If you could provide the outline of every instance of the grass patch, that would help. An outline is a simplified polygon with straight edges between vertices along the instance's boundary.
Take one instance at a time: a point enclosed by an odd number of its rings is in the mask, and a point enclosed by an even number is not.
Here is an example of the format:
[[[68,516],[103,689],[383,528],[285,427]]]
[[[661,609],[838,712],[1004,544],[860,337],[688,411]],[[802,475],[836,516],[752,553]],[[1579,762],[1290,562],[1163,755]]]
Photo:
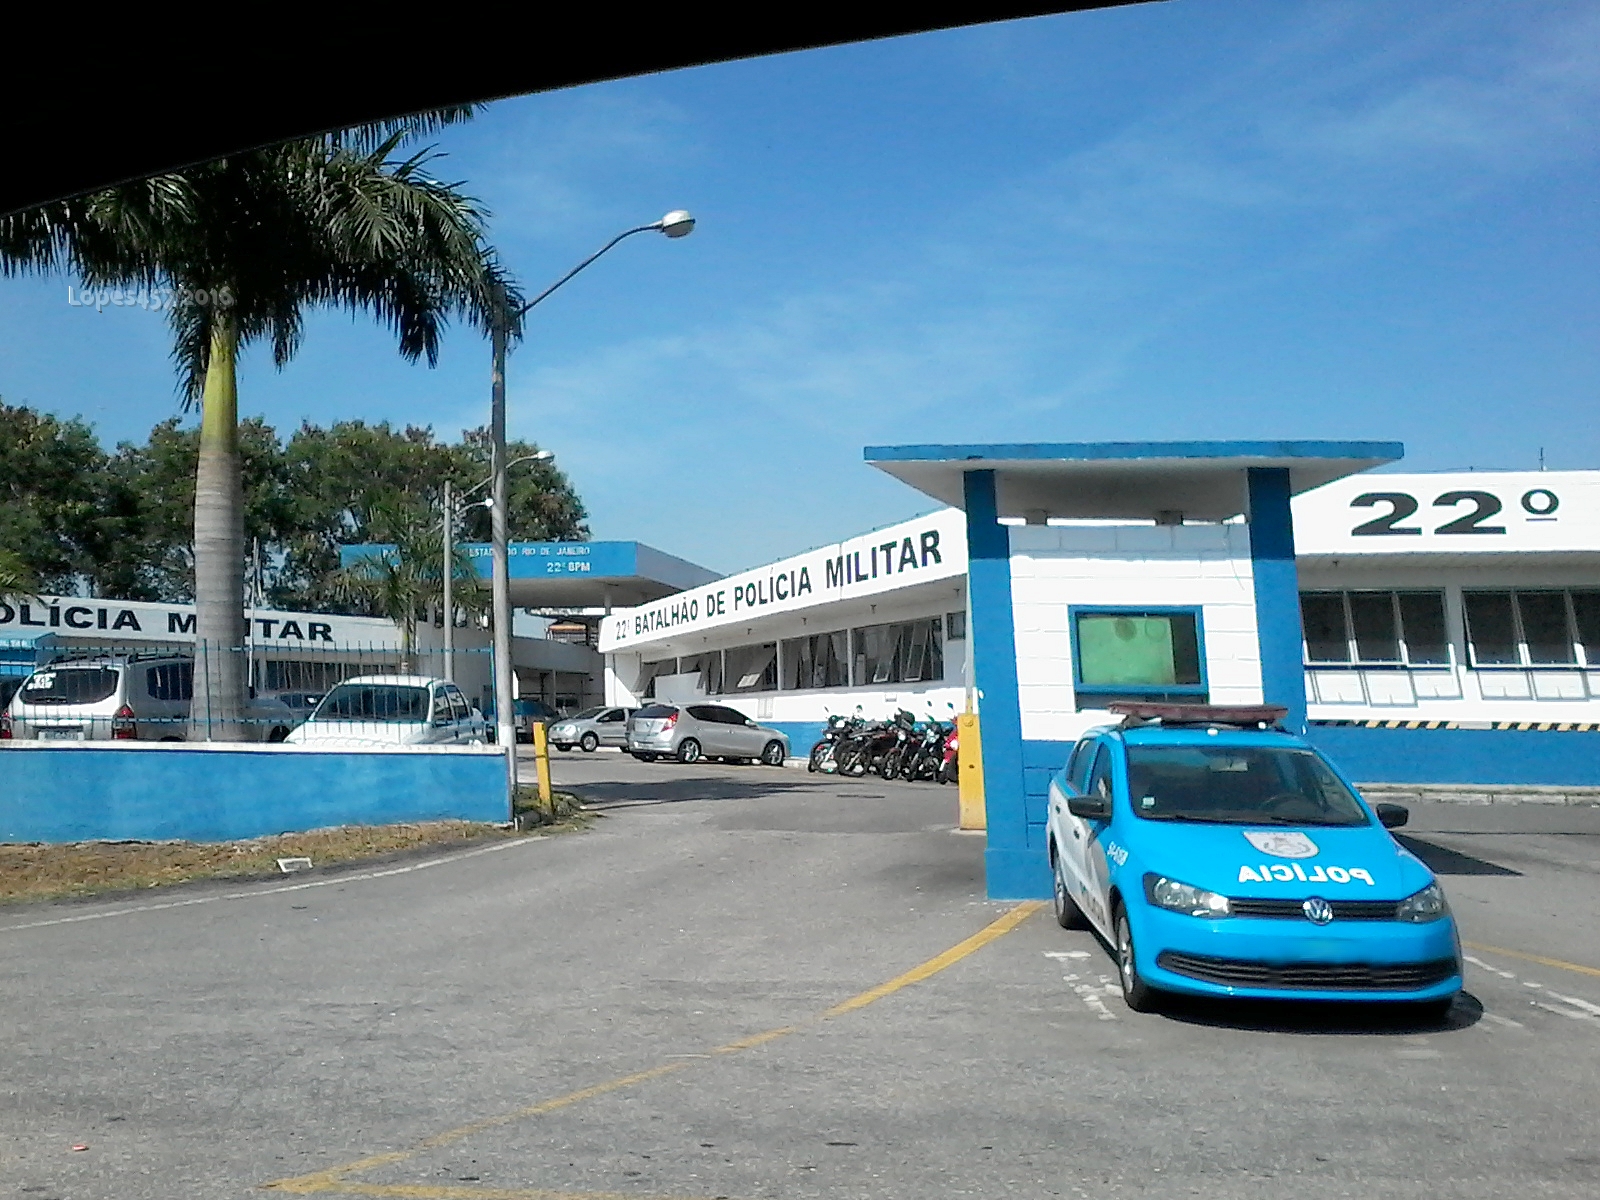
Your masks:
[[[449,847],[518,835],[495,825],[462,821],[433,821],[379,826],[347,826],[220,843],[174,842],[145,843],[93,842],[58,845],[0,844],[0,904],[88,896],[109,892],[160,887],[201,879],[240,879],[280,876],[278,858],[309,857],[315,867],[348,863],[410,850]]]
[[[583,808],[580,797],[573,793],[553,789],[550,804],[541,803],[536,786],[519,786],[513,808],[518,827],[523,829],[539,828],[549,831],[582,828],[591,818]]]

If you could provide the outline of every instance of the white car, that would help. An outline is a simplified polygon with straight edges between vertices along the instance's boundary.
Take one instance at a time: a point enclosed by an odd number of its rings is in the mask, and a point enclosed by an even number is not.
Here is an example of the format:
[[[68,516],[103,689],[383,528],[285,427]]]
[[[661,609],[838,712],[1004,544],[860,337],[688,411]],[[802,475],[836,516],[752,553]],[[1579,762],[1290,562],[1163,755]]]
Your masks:
[[[488,739],[485,717],[470,705],[455,683],[430,677],[401,675],[374,675],[348,679],[332,688],[304,723],[292,730],[284,740],[287,744],[363,747],[381,745],[482,744]]]

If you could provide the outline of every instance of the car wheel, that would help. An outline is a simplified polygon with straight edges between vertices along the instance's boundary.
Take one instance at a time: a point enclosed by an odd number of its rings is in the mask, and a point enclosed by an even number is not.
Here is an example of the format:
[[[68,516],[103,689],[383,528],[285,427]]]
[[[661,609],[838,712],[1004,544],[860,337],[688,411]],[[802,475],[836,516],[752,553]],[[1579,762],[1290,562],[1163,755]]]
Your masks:
[[[1078,930],[1087,928],[1087,922],[1082,911],[1071,896],[1060,859],[1058,854],[1053,870],[1054,882],[1054,911],[1057,922],[1063,929]]]
[[[760,761],[766,766],[782,766],[786,756],[784,748],[781,742],[774,740],[767,744],[762,753]],[[815,771],[815,765],[810,768]]]
[[[599,744],[599,740],[597,735],[591,731],[584,733],[580,740],[579,745],[585,753],[591,753],[595,752]]]
[[[274,727],[269,733],[267,740],[270,743],[282,743],[287,737],[289,730],[284,727]]]
[[[1122,992],[1126,1005],[1135,1012],[1151,1012],[1156,1008],[1157,993],[1139,976],[1131,927],[1125,910],[1120,904],[1116,911],[1114,927],[1115,933],[1115,946]]]
[[[700,744],[694,738],[689,738],[680,743],[677,752],[678,761],[685,764],[691,764],[696,762],[701,758],[702,752]]]

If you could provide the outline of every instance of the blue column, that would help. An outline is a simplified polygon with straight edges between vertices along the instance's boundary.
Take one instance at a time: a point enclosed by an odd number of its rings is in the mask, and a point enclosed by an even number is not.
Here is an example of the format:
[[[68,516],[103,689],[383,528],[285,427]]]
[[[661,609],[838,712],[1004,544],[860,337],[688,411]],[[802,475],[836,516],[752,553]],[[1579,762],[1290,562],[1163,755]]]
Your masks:
[[[1249,468],[1248,473],[1248,523],[1254,583],[1254,593],[1265,703],[1286,706],[1289,711],[1284,723],[1290,731],[1303,734],[1307,724],[1299,591],[1290,500],[1290,476],[1287,468]]]
[[[998,523],[995,479],[993,470],[971,470],[963,474],[969,562],[969,631],[973,641],[975,682],[980,694],[979,708],[987,830],[986,867],[987,892],[990,899],[1020,899],[1047,896],[1051,886],[1044,852],[1028,847],[1019,696],[1011,586],[1009,531]]]

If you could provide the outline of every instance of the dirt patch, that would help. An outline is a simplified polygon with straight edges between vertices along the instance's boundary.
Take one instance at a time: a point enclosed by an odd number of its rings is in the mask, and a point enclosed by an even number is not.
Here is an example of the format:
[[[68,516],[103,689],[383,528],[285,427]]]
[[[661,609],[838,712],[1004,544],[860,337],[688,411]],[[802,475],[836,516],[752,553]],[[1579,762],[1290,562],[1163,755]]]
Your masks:
[[[282,875],[277,859],[308,857],[315,867],[358,861],[411,850],[442,848],[519,835],[495,825],[461,821],[436,821],[382,826],[347,826],[238,841],[214,843],[177,842],[143,843],[95,842],[58,845],[0,844],[0,904],[93,895],[106,892],[159,887],[200,879],[245,878]]]

